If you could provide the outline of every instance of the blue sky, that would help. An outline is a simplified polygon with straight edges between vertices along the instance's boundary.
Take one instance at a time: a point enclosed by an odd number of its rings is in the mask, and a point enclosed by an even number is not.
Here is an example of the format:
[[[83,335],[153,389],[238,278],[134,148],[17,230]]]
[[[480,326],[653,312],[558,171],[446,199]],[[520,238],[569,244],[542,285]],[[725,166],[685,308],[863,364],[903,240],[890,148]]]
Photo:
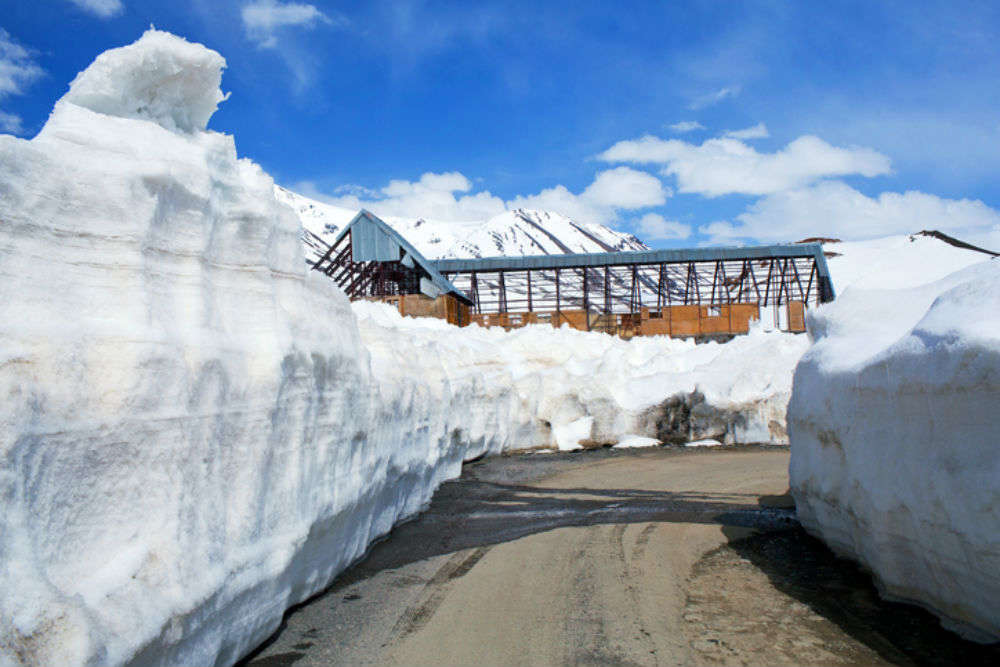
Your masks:
[[[977,239],[1000,237],[1000,2],[416,2],[282,2],[278,0],[177,0],[167,3],[138,0],[0,0],[0,128],[30,139],[74,76],[101,51],[135,41],[151,23],[219,51],[228,61],[222,89],[230,93],[209,127],[235,136],[239,153],[258,162],[282,185],[347,206],[368,206],[378,213],[477,220],[515,206],[546,208],[636,233],[656,247],[789,240],[816,235],[863,238],[935,228]]]

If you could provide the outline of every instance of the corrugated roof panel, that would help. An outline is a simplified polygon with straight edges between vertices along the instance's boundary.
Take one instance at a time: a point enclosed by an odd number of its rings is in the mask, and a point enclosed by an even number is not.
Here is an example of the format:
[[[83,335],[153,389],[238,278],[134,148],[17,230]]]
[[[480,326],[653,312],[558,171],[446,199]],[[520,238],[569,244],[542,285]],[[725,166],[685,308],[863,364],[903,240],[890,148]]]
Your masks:
[[[391,236],[387,234],[368,218],[362,216],[351,227],[352,259],[356,262],[378,261],[380,262],[397,261],[401,258],[400,245]]]
[[[547,255],[516,257],[496,257],[472,259],[445,259],[431,262],[439,271],[449,273],[460,272],[591,267],[638,264],[679,263],[694,261],[739,260],[778,257],[822,257],[822,247],[818,244],[790,244],[782,245],[718,248],[670,249],[663,250]]]

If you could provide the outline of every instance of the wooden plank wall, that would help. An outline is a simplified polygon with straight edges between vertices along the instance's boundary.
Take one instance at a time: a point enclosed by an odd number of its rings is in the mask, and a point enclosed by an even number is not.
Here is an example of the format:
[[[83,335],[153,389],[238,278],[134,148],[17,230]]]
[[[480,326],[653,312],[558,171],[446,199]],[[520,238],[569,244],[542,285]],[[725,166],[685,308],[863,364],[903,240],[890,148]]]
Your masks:
[[[590,330],[607,332],[627,338],[637,335],[668,335],[676,337],[746,334],[751,321],[760,317],[758,306],[752,302],[716,306],[678,305],[658,309],[642,308],[640,314],[606,314],[590,313]],[[523,313],[471,313],[468,306],[448,294],[432,299],[422,295],[387,296],[379,300],[395,304],[403,316],[440,318],[461,327],[474,323],[484,327],[499,326],[510,329],[532,324],[568,325],[579,330],[588,330],[588,317],[584,310],[570,310]],[[805,305],[798,300],[787,304],[789,331],[805,332]]]

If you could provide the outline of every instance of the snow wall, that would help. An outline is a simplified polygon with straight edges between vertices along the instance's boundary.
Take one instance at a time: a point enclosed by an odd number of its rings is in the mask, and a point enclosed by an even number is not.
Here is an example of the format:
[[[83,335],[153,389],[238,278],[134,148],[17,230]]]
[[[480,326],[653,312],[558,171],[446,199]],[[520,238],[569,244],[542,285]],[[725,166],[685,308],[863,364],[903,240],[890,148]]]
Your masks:
[[[922,605],[939,616],[944,625],[974,640],[1000,641],[1000,349],[1000,261],[983,262],[920,288],[881,291],[847,290],[835,302],[812,312],[807,322],[815,343],[796,368],[787,422],[791,441],[791,486],[801,523],[841,554],[859,561],[872,571],[884,595]]]
[[[216,52],[152,29],[133,45],[107,52],[76,78],[39,135],[30,141],[0,135],[0,591],[0,664],[232,664],[278,628],[284,610],[319,590],[399,520],[422,509],[439,483],[458,474],[463,460],[512,448],[636,440],[628,433],[682,440],[712,435],[726,441],[782,441],[791,371],[807,344],[802,336],[758,332],[723,346],[646,338],[628,343],[599,334],[534,327],[511,333],[404,319],[382,305],[350,304],[328,279],[305,270],[296,215],[273,197],[273,181],[255,163],[238,159],[232,137],[204,129],[218,102],[223,60]]]

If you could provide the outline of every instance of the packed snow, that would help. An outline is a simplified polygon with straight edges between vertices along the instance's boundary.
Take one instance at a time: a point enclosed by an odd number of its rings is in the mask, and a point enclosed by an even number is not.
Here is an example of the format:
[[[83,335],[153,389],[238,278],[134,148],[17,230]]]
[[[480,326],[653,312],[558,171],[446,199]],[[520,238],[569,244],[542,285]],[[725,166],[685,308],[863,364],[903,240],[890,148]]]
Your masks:
[[[296,213],[275,198],[273,181],[254,163],[237,157],[232,137],[203,129],[221,94],[221,55],[154,29],[130,46],[107,52],[76,79],[36,139],[0,136],[0,413],[0,591],[0,664],[231,664],[274,632],[287,608],[320,590],[398,521],[422,509],[442,480],[459,475],[462,460],[515,448],[583,446],[641,436],[676,442],[710,436],[733,442],[781,439],[792,368],[805,347],[804,337],[759,331],[729,346],[647,338],[626,342],[600,334],[532,327],[511,333],[401,317],[384,304],[350,304],[331,281],[305,267]]]
[[[632,436],[678,444],[711,437],[726,443],[787,443],[783,418],[790,392],[792,370],[809,343],[804,336],[756,329],[723,345],[660,337],[637,337],[627,341],[603,334],[537,324],[510,331],[474,325],[461,329],[434,318],[401,317],[394,306],[362,301],[353,303],[364,344],[371,350],[375,364],[384,355],[393,355],[384,373],[395,373],[401,382],[426,371],[409,367],[413,348],[436,360],[450,379],[491,374],[490,382],[515,387],[526,415],[521,419],[535,425],[535,435],[518,443],[519,447],[551,446],[564,450],[600,445],[614,445]]]
[[[915,287],[935,282],[956,271],[991,259],[988,254],[952,246],[941,240],[930,236],[915,234],[886,237],[863,241],[830,243],[824,244],[824,251],[830,255],[827,260],[835,291],[839,295],[852,286],[870,289],[893,289]]]
[[[860,561],[871,570],[885,595],[921,604],[940,616],[944,624],[974,639],[1000,641],[1000,426],[996,420],[1000,397],[1000,260],[984,260],[926,285],[918,280],[937,270],[931,260],[911,267],[912,276],[897,281],[921,286],[879,290],[850,287],[834,302],[810,313],[808,325],[815,342],[797,368],[787,417],[792,449],[790,472],[792,489],[801,523],[841,553]],[[932,238],[914,241],[931,249]],[[879,284],[899,271],[886,271]]]

